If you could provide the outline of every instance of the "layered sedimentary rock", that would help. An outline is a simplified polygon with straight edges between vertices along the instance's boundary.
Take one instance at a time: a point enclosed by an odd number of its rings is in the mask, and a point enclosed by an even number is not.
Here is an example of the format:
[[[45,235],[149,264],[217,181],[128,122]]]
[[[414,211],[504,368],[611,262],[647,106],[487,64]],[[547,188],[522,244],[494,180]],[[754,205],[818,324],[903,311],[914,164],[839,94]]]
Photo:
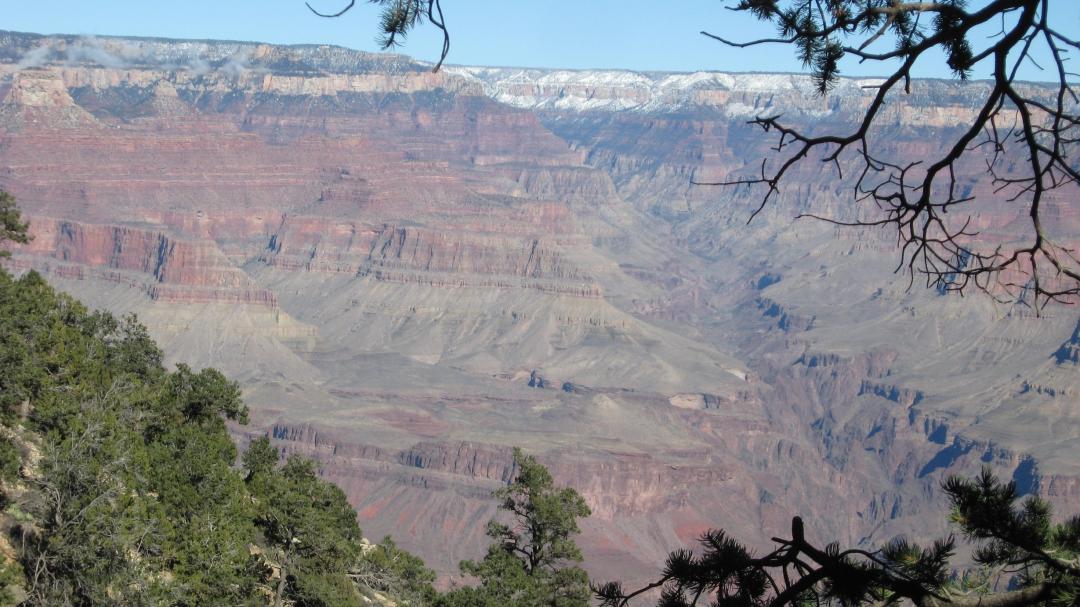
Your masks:
[[[580,540],[596,577],[642,580],[655,572],[666,553],[716,525],[760,545],[800,513],[819,537],[873,545],[902,532],[925,537],[946,529],[937,485],[944,474],[971,472],[984,462],[1069,509],[1080,507],[1077,311],[1062,306],[1036,317],[1029,309],[911,289],[890,273],[896,253],[889,235],[790,219],[809,210],[844,219],[858,213],[830,173],[806,165],[751,225],[743,225],[760,200],[760,191],[690,187],[690,181],[753,169],[771,143],[744,123],[747,117],[781,111],[806,125],[841,126],[866,104],[865,81],[844,81],[832,97],[816,98],[807,79],[790,75],[654,74],[454,68],[436,74],[405,57],[372,55],[331,47],[36,36],[3,32],[0,36],[0,186],[14,193],[31,221],[34,242],[14,250],[13,269],[36,269],[93,305],[141,315],[174,361],[219,366],[243,383],[254,421],[237,438],[269,433],[285,450],[313,456],[354,501],[368,537],[391,533],[447,575],[482,551],[484,522],[497,512],[489,493],[513,476],[512,446],[537,454],[559,479],[581,491],[593,509]],[[918,82],[913,95],[892,100],[883,139],[892,153],[919,158],[969,120],[982,83]],[[1016,209],[991,201],[975,219],[987,234],[1010,236]],[[1080,235],[1076,206],[1054,198],[1046,211],[1063,243]]]
[[[213,301],[275,305],[274,293],[257,286],[247,274],[230,262],[217,246],[207,241],[178,239],[163,232],[128,226],[89,224],[70,220],[35,217],[30,233],[32,242],[20,251],[27,254],[21,265],[38,268],[47,273],[70,278],[108,281],[142,286],[151,299],[184,302]]]

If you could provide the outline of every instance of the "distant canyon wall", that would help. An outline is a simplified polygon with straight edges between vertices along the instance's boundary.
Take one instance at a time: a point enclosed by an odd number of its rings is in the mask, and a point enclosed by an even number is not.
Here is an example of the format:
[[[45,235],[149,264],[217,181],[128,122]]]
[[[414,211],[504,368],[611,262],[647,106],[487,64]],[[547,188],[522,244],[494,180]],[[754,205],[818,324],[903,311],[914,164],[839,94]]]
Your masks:
[[[760,201],[760,191],[689,185],[755,170],[773,141],[744,123],[750,117],[781,112],[806,128],[842,128],[867,105],[869,81],[844,79],[834,94],[820,99],[803,76],[717,73],[677,74],[452,67],[437,73],[403,56],[372,55],[335,47],[26,35],[0,32],[0,186],[12,192],[31,221],[32,244],[15,248],[10,269],[35,269],[92,305],[140,315],[174,361],[220,366],[240,381],[253,412],[252,426],[234,429],[241,442],[267,432],[284,450],[318,458],[323,474],[345,488],[369,537],[388,533],[426,558],[445,578],[484,549],[483,525],[497,512],[489,492],[512,478],[512,446],[535,454],[594,508],[580,539],[595,578],[641,581],[655,574],[666,553],[718,525],[762,548],[799,513],[816,536],[871,547],[901,533],[925,538],[948,530],[939,483],[949,473],[974,473],[983,463],[1070,513],[1080,508],[1078,312],[1061,306],[1036,317],[1030,309],[924,291],[896,276],[893,236],[792,219],[804,211],[853,218],[850,189],[816,163],[806,164],[753,223],[745,222]],[[890,154],[920,159],[970,120],[984,83],[918,81],[911,95],[891,100],[879,139]],[[972,179],[971,193],[986,201],[972,221],[986,234],[1011,237],[1017,210]],[[1080,236],[1080,210],[1067,198],[1048,200],[1047,214],[1063,243]]]

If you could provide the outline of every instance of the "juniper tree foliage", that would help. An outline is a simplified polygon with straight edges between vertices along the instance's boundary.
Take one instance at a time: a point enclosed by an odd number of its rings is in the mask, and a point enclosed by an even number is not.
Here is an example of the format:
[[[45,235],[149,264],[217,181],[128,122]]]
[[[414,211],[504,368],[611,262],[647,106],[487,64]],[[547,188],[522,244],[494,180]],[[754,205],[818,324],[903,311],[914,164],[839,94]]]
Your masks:
[[[1052,522],[1050,505],[1034,495],[1020,503],[1015,483],[1001,483],[987,468],[976,478],[951,477],[942,486],[952,503],[951,518],[965,538],[975,543],[974,561],[987,568],[988,579],[1011,578],[1010,590],[994,591],[992,586],[964,588],[953,579],[951,560],[956,542],[952,535],[922,547],[899,537],[878,550],[842,549],[837,542],[821,547],[808,540],[801,518],[793,518],[790,539],[772,538],[780,547],[760,557],[721,530],[704,533],[699,554],[683,549],[671,553],[662,575],[655,583],[627,592],[617,581],[593,588],[597,598],[604,607],[623,607],[648,592],[661,592],[658,607],[685,607],[693,605],[716,605],[726,607],[803,607],[807,605],[855,605],[912,603],[919,607],[1017,607],[1029,605],[1080,605],[1080,517],[1075,516],[1061,523]]]
[[[580,531],[576,520],[590,515],[590,510],[582,497],[572,488],[555,486],[550,472],[533,457],[515,448],[514,459],[518,472],[513,482],[494,494],[503,501],[499,507],[510,516],[510,524],[494,520],[488,524],[487,535],[493,540],[483,560],[461,562],[462,572],[479,580],[478,586],[454,590],[441,597],[438,604],[445,607],[587,607],[589,598],[588,576],[577,564],[584,560],[573,538]]]
[[[398,547],[391,537],[387,536],[377,544],[364,550],[349,571],[349,577],[357,584],[396,599],[407,604],[411,607],[421,607],[434,604],[437,596],[433,584],[436,580],[436,573],[426,566],[423,560]]]
[[[361,532],[356,519],[356,513],[339,488],[318,478],[314,461],[293,455],[280,469],[276,465],[280,455],[265,436],[252,442],[243,458],[247,484],[255,500],[255,520],[280,568],[280,575],[274,589],[273,606],[278,607],[284,604],[334,606],[356,605],[360,597],[346,573],[358,557]]]
[[[11,242],[25,244],[29,242],[28,223],[21,221],[21,213],[16,205],[14,197],[5,191],[0,190],[0,247],[6,242]],[[0,248],[0,258],[10,257],[10,252]]]
[[[17,279],[0,270],[0,391],[3,433],[19,443],[20,475],[9,484],[11,506],[2,515],[23,572],[26,605],[256,604],[260,577],[251,570],[246,546],[256,535],[243,482],[232,468],[237,452],[225,428],[225,418],[240,420],[246,413],[234,385],[212,370],[167,372],[161,364],[161,352],[132,318],[118,321],[106,313],[91,312],[69,296],[57,293],[33,271]],[[27,456],[36,450],[40,459]]]

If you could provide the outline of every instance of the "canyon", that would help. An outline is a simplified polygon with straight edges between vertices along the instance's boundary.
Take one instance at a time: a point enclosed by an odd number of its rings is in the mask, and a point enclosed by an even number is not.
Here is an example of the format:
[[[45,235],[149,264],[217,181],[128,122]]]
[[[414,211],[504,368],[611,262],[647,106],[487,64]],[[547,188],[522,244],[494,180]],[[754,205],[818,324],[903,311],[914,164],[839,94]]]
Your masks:
[[[844,80],[823,99],[805,76],[778,74],[652,74],[448,66],[438,73],[404,56],[369,54],[336,47],[0,33],[0,187],[15,195],[35,237],[5,264],[14,272],[35,270],[91,306],[139,315],[172,361],[219,368],[241,384],[252,422],[233,429],[240,443],[267,433],[283,450],[317,458],[322,474],[345,489],[369,538],[390,534],[451,582],[461,559],[478,557],[486,544],[484,525],[497,511],[490,492],[513,478],[512,447],[537,455],[559,481],[580,491],[592,509],[580,539],[591,576],[635,584],[654,577],[667,553],[716,526],[761,547],[800,514],[813,537],[872,547],[902,533],[922,539],[949,531],[940,480],[987,466],[1068,513],[1080,511],[1080,309],[1062,305],[1043,309],[926,289],[893,272],[898,255],[893,234],[793,218],[806,211],[846,219],[861,212],[832,172],[806,163],[750,224],[761,190],[692,186],[690,182],[755,172],[774,141],[745,122],[756,115],[780,113],[813,129],[848,124],[866,105],[873,79]],[[972,119],[982,82],[915,81],[912,94],[891,99],[880,143],[888,154],[919,159]],[[986,234],[1013,235],[1017,209],[973,177],[974,221]],[[1046,202],[1060,241],[1080,245],[1080,210],[1066,192]]]

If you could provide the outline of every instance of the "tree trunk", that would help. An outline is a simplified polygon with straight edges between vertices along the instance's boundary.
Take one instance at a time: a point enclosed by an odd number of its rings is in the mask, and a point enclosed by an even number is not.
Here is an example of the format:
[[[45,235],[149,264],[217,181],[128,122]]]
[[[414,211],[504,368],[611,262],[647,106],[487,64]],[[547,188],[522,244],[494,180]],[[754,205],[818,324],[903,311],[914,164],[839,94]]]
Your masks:
[[[280,567],[279,580],[275,594],[274,607],[282,607],[283,596],[287,578],[287,569],[292,546],[291,541],[289,547],[284,553],[282,563]]]

